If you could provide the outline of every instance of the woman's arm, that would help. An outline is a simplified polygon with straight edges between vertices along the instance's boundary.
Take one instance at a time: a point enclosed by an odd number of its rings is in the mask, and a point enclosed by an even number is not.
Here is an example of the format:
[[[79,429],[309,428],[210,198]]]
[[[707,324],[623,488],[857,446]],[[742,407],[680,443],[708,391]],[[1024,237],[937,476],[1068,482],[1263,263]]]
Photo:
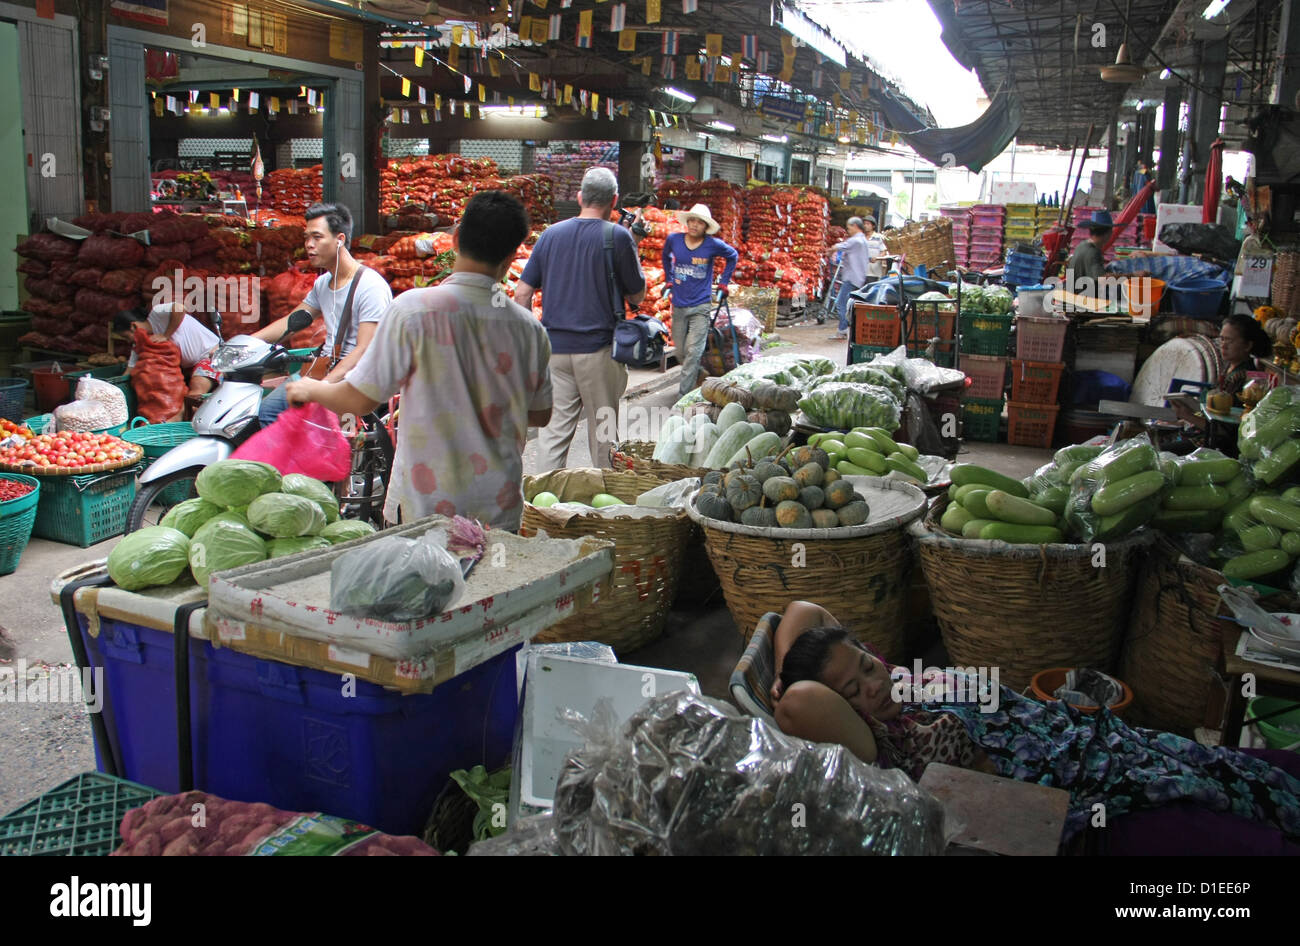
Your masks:
[[[814,603],[803,601],[794,601],[787,606],[774,636],[774,657],[777,680],[774,690],[774,698],[779,694],[779,676],[785,655],[795,640],[807,630],[822,626],[838,626],[838,622],[830,612]]]
[[[813,681],[799,681],[776,704],[775,717],[780,730],[788,735],[819,743],[840,744],[864,762],[873,763],[877,760],[878,750],[874,735],[869,727],[842,696],[823,684]]]

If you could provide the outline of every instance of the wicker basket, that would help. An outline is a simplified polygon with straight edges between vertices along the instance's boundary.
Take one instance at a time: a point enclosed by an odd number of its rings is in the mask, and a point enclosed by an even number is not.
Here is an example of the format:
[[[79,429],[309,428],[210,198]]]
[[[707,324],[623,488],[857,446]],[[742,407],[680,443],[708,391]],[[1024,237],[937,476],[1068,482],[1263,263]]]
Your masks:
[[[875,646],[888,660],[904,659],[910,588],[908,571],[911,560],[905,526],[923,513],[925,498],[919,489],[908,484],[874,477],[849,477],[874,508],[889,494],[898,493],[885,516],[853,528],[796,530],[757,528],[705,518],[688,502],[688,513],[704,530],[708,554],[721,581],[727,605],[741,634],[748,640],[764,613],[783,613],[790,601],[807,600],[823,606],[861,639]]]
[[[1121,657],[1119,674],[1135,691],[1131,717],[1139,725],[1190,735],[1197,726],[1209,725],[1217,729],[1224,689],[1216,670],[1222,647],[1222,630],[1226,622],[1218,616],[1222,602],[1216,589],[1225,580],[1220,572],[1187,560],[1170,540],[1161,536],[1144,561],[1136,591],[1136,601]]]
[[[640,494],[662,484],[656,477],[629,471],[621,472],[591,469],[564,469],[523,479],[524,496],[529,501],[524,510],[520,533],[531,537],[541,530],[554,538],[581,538],[589,535],[615,542],[613,569],[608,576],[578,595],[578,612],[534,638],[539,643],[594,641],[607,644],[621,657],[659,638],[676,594],[691,522],[681,510],[640,517],[597,514],[574,514],[532,506],[531,498],[544,491],[553,492],[563,500],[606,492],[631,505]]]
[[[774,333],[777,328],[777,319],[779,299],[779,290],[775,288],[768,288],[733,286],[729,294],[729,304],[734,307],[748,309],[763,326],[763,330],[768,333]]]
[[[1095,567],[1093,545],[1014,546],[998,541],[967,540],[950,537],[937,523],[949,499],[940,495],[923,523],[912,527],[942,636],[954,666],[998,667],[1001,683],[1018,691],[1028,687],[1035,673],[1053,667],[1088,667],[1113,673],[1129,621],[1139,562],[1156,535],[1149,529],[1105,545],[1105,568]]]
[[[635,441],[625,441],[612,448],[610,452],[610,464],[615,471],[630,471],[656,479],[655,486],[683,479],[696,477],[701,478],[710,471],[702,468],[694,468],[681,464],[669,464],[651,459],[656,444],[651,442]]]
[[[890,254],[906,256],[906,263],[912,267],[924,265],[930,273],[942,275],[956,264],[956,255],[954,250],[952,221],[946,217],[923,223],[912,223],[884,235],[886,246]]]

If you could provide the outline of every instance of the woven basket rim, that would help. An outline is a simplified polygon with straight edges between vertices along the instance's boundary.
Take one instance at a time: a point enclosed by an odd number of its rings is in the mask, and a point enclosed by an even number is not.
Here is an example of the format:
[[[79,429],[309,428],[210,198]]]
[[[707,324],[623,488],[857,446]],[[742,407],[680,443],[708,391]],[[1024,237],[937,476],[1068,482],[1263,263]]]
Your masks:
[[[1128,550],[1153,544],[1159,535],[1156,531],[1145,527],[1113,541],[1081,543],[1047,543],[1035,545],[1014,544],[999,540],[968,539],[951,536],[931,525],[935,517],[948,503],[948,496],[941,494],[934,499],[925,515],[909,524],[909,534],[920,544],[938,547],[976,557],[1024,558],[1039,561],[1045,557],[1063,560],[1093,556],[1095,545],[1102,544],[1108,549]]]
[[[69,476],[73,477],[125,470],[135,466],[144,458],[144,447],[134,444],[130,444],[137,449],[133,456],[114,463],[100,464],[84,467],[18,466],[0,462],[0,473],[14,473],[48,477]]]
[[[906,513],[876,522],[855,526],[830,529],[795,529],[755,527],[733,522],[727,522],[706,517],[698,512],[694,501],[700,490],[693,491],[686,499],[685,513],[696,523],[703,528],[760,538],[784,539],[829,540],[859,538],[903,529],[925,513],[926,499],[922,490],[910,484],[878,477],[849,476],[844,478],[855,484],[862,483],[872,488],[914,494],[915,507]]]

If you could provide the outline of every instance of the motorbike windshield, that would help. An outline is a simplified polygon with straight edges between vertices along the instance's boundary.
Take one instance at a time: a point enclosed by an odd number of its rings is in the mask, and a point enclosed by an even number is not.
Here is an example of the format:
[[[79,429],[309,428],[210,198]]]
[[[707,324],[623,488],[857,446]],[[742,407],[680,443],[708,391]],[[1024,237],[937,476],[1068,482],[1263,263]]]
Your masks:
[[[227,372],[255,365],[264,357],[269,346],[258,340],[247,342],[234,341],[222,345],[211,359],[213,368],[218,372]]]

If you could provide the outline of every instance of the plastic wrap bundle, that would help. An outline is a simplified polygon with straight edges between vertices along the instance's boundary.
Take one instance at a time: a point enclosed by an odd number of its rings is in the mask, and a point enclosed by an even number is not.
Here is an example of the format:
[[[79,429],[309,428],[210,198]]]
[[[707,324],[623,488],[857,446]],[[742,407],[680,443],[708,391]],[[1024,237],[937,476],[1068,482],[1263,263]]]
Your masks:
[[[941,854],[947,844],[942,805],[898,770],[884,770],[859,761],[842,747],[814,744],[784,735],[766,721],[744,716],[722,703],[681,691],[650,700],[618,734],[607,705],[598,704],[591,722],[582,726],[587,745],[569,756],[556,789],[553,825],[559,852],[568,855],[650,855]],[[543,854],[548,835],[545,824],[530,824],[518,839],[520,849]],[[485,853],[505,853],[515,844],[508,833]]]
[[[87,432],[101,430],[115,426],[110,408],[104,402],[95,400],[76,400],[55,408],[54,414],[57,431]]]
[[[103,405],[108,414],[108,426],[118,426],[126,423],[130,418],[124,393],[118,386],[90,376],[85,376],[78,380],[76,391],[76,400],[97,402]]]

